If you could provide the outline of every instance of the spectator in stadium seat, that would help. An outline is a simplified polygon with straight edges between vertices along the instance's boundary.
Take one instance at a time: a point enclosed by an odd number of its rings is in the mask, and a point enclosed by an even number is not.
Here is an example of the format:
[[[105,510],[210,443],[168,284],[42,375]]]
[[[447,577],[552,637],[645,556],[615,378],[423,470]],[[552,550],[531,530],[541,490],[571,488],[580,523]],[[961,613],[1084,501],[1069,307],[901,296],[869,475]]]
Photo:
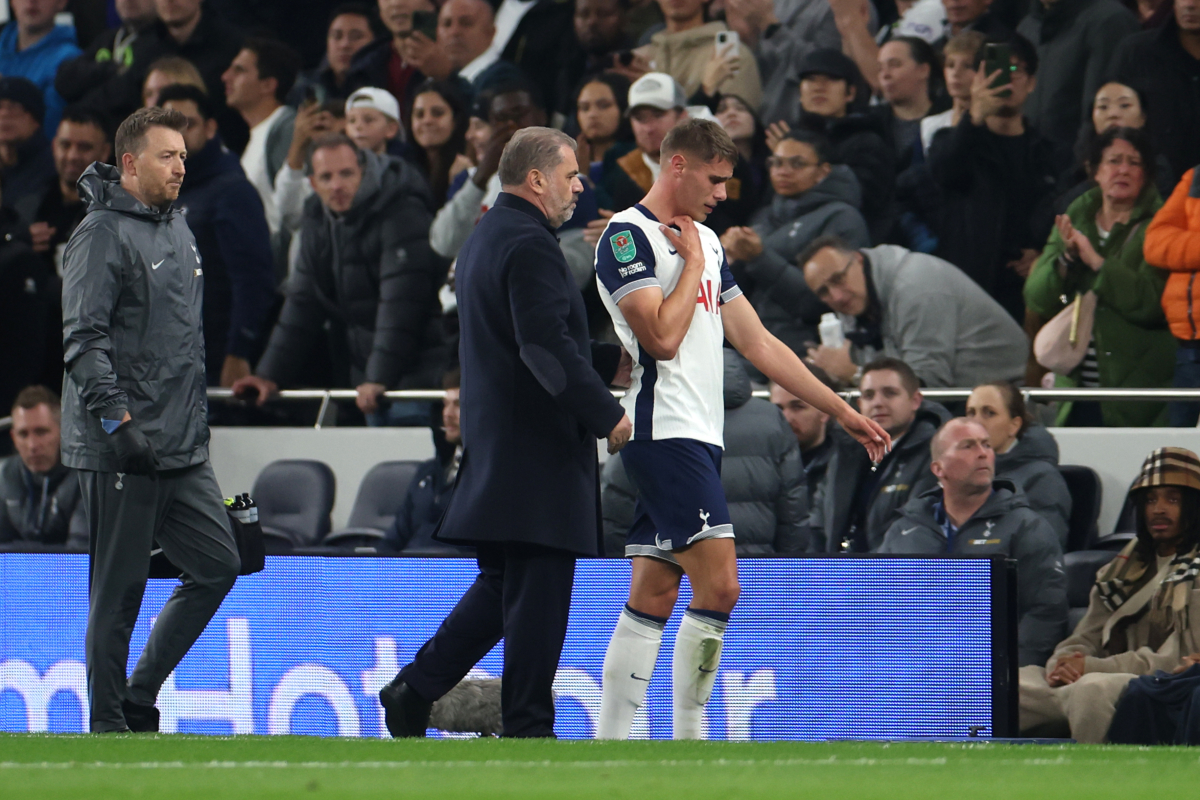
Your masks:
[[[523,73],[518,67],[501,57],[499,49],[492,46],[497,32],[495,12],[488,0],[445,0],[440,7],[438,23],[438,45],[448,57],[453,68],[453,75],[468,84],[470,93],[492,90],[523,78]],[[543,63],[538,71],[552,71]]]
[[[65,102],[54,86],[56,72],[60,64],[77,56],[82,52],[77,44],[74,25],[55,25],[55,16],[66,8],[67,0],[15,0],[9,4],[12,19],[0,32],[0,76],[25,78],[34,83],[42,94],[45,108],[43,124],[46,138],[56,130]]]
[[[77,183],[84,170],[95,161],[108,163],[111,153],[111,139],[108,120],[86,107],[68,106],[63,112],[57,133],[51,145],[57,179],[48,183],[37,205],[29,231],[30,240],[34,251],[42,254],[47,264],[57,273],[61,272],[61,249],[86,213],[86,204],[79,198]]]
[[[276,247],[281,246],[285,237],[290,237],[291,254],[298,252],[296,237],[302,222],[304,205],[313,192],[311,184],[304,172],[309,148],[313,140],[328,133],[343,133],[345,129],[345,101],[334,99],[322,104],[315,102],[304,102],[297,111],[293,126],[293,133],[286,160],[275,178],[274,203],[279,222],[280,234],[273,243]],[[281,280],[287,272],[279,268],[284,254],[276,250],[277,277]]]
[[[46,187],[55,179],[55,169],[52,148],[41,128],[45,110],[41,93],[33,83],[22,77],[2,77],[0,81],[0,189],[5,204],[16,211],[25,224],[32,222],[36,207]]]
[[[453,177],[471,164],[463,155],[468,118],[463,99],[454,83],[429,80],[417,89],[411,114],[411,127],[408,137],[410,144],[406,149],[406,155],[422,172],[430,186],[435,207],[439,208],[446,203],[450,183]]]
[[[222,76],[227,104],[239,113],[250,130],[249,140],[241,156],[241,165],[247,178],[259,193],[272,235],[276,234],[281,227],[273,196],[276,176],[286,161],[293,134],[295,110],[283,104],[295,82],[300,65],[299,56],[288,46],[273,40],[253,38],[246,40],[243,47]]]
[[[380,155],[400,155],[404,148],[398,138],[401,131],[400,123],[401,115],[398,102],[387,90],[374,87],[364,87],[353,92],[347,99],[345,105],[345,133],[359,148]]]
[[[1050,320],[1081,292],[1093,291],[1097,299],[1092,337],[1082,364],[1069,375],[1056,375],[1055,386],[1116,388],[1163,387],[1171,385],[1175,356],[1175,340],[1167,326],[1161,302],[1167,276],[1147,263],[1142,253],[1146,227],[1163,203],[1153,182],[1154,159],[1143,131],[1116,127],[1098,137],[1088,158],[1097,186],[1072,203],[1066,214],[1056,218],[1056,224],[1025,286],[1025,303],[1040,319]],[[1166,404],[1141,402],[1067,403],[1061,405],[1057,424],[1081,426],[1146,426],[1166,423]]]
[[[986,62],[980,63],[972,83],[970,105],[957,124],[935,135],[927,156],[930,174],[941,192],[941,213],[935,228],[939,243],[935,255],[961,268],[1021,324],[1025,317],[1022,288],[1043,244],[1044,230],[1034,222],[1049,219],[1058,167],[1053,145],[1023,119],[1022,107],[1037,82],[1038,61],[1035,47],[1016,35],[1007,43],[1013,55],[1008,86],[992,88]]]
[[[1140,30],[1137,17],[1117,0],[1031,0],[1028,14],[1018,25],[1017,32],[1035,45],[1040,66],[1039,80],[1026,105],[1025,112],[1033,126],[1054,144],[1063,159],[1069,158],[1080,125],[1087,119],[1091,100],[1112,69],[1114,53],[1121,41]]]
[[[158,105],[158,93],[168,86],[177,84],[192,85],[208,92],[206,83],[195,65],[186,59],[178,56],[167,56],[153,61],[148,68],[141,88],[142,106],[149,107]]]
[[[892,438],[892,448],[875,469],[863,448],[841,430],[834,430],[828,466],[812,501],[812,551],[817,552],[866,552],[878,550],[890,525],[909,498],[918,496],[936,484],[930,469],[929,440],[950,415],[941,405],[923,399],[917,376],[904,361],[884,357],[865,366],[859,387],[861,412],[884,428]]]
[[[1195,582],[1200,570],[1200,458],[1184,448],[1166,447],[1150,452],[1130,493],[1136,509],[1137,537],[1112,562],[1101,568],[1091,591],[1087,612],[1072,633],[1055,647],[1045,666],[1023,666],[1019,674],[1020,729],[1023,736],[1068,735],[1082,743],[1104,742],[1117,703],[1134,677],[1175,670],[1192,662],[1184,657],[1200,653],[1200,593]]]
[[[1114,57],[1116,79],[1137,89],[1144,97],[1149,130],[1156,149],[1165,156],[1175,177],[1200,162],[1200,73],[1200,0],[1174,0],[1173,12],[1161,27],[1136,33],[1121,43]]]
[[[397,98],[404,114],[411,107],[412,91],[428,77],[448,77],[453,70],[448,57],[439,44],[413,29],[412,19],[414,11],[437,14],[437,6],[430,0],[378,0],[379,15],[384,26],[391,35],[378,39],[360,50],[352,61],[346,81],[347,93],[365,86],[384,88]]]
[[[1186,172],[1166,202],[1150,223],[1145,236],[1144,253],[1147,263],[1170,272],[1161,302],[1171,331],[1177,341],[1174,377],[1174,386],[1178,388],[1200,388],[1200,332],[1197,328],[1194,310],[1197,304],[1196,274],[1200,272],[1200,169],[1195,168]],[[1170,424],[1176,427],[1195,427],[1200,419],[1200,403],[1174,402],[1169,406]]]
[[[381,409],[380,396],[386,389],[428,388],[443,370],[429,330],[436,307],[436,293],[446,274],[447,263],[432,252],[427,241],[432,208],[428,190],[416,169],[403,160],[360,150],[346,136],[333,134],[313,141],[308,166],[315,195],[305,205],[300,255],[288,283],[285,303],[256,372],[233,383],[235,394],[256,393],[260,405],[281,385],[289,386],[323,335],[323,324],[332,317],[345,332],[333,345],[349,364],[349,384],[358,389],[357,406],[375,424],[386,424],[400,404]],[[427,420],[423,403],[417,416]]]
[[[578,90],[585,80],[593,79],[621,66],[619,55],[632,49],[635,43],[627,32],[627,16],[630,4],[629,0],[575,0],[572,35],[565,40],[557,61],[560,71],[556,88],[556,108],[566,113],[576,108]],[[628,77],[621,75],[627,86],[630,81]]]
[[[824,135],[830,142],[832,163],[847,164],[858,179],[863,195],[863,215],[867,222],[874,244],[887,241],[892,229],[894,214],[894,189],[896,174],[894,149],[887,145],[885,132],[879,120],[871,115],[854,112],[852,108],[863,78],[853,60],[836,50],[820,50],[809,53],[799,65],[801,115],[798,126]],[[768,127],[768,145],[773,146],[791,127],[787,121],[779,121]]]
[[[803,130],[793,130],[778,142],[768,163],[773,194],[768,205],[754,214],[749,227],[729,228],[721,237],[733,274],[769,331],[802,357],[818,338],[816,327],[828,307],[818,300],[805,282],[802,268],[794,258],[817,237],[834,233],[857,247],[870,244],[866,224],[858,210],[862,194],[853,172],[847,166],[830,164],[829,145],[822,135]]]
[[[942,37],[932,44],[938,52],[942,52],[949,39],[964,32],[977,32],[992,41],[1007,41],[1015,32],[992,11],[993,0],[941,0],[945,11],[946,27]]]
[[[724,450],[721,466],[721,480],[729,505],[730,518],[736,533],[736,548],[738,557],[802,553],[808,549],[810,537],[807,481],[798,443],[779,411],[765,400],[752,397],[750,380],[736,350],[724,349]],[[634,508],[638,493],[620,458],[609,457],[601,474],[601,498],[604,517],[605,554],[616,557],[624,555],[626,534],[635,517]]]
[[[499,52],[500,58],[518,67],[527,80],[531,81],[538,95],[547,108],[547,113],[556,112],[565,114],[567,110],[553,107],[560,63],[558,59],[562,43],[569,40],[574,26],[574,4],[557,0],[501,0],[496,5],[497,32],[491,46]],[[547,64],[556,66],[548,70]]]
[[[960,418],[946,422],[929,443],[931,458],[928,467],[940,485],[911,498],[887,531],[879,552],[910,555],[953,553],[963,555],[1002,555],[1017,562],[1018,665],[1043,664],[1066,629],[1067,612],[1066,581],[1058,538],[1048,522],[1029,505],[1028,499],[1012,482],[996,476],[995,457],[988,430],[976,421]]]
[[[63,545],[75,552],[87,552],[88,532],[83,506],[79,501],[79,486],[76,472],[62,465],[60,458],[61,405],[57,394],[43,386],[29,386],[18,394],[11,411],[13,424],[9,432],[18,454],[0,461],[0,546],[16,543]]]
[[[211,99],[197,87],[179,85],[165,88],[160,95],[160,105],[178,111],[188,119],[188,128],[182,133],[188,151],[187,172],[176,203],[196,239],[196,265],[203,269],[204,287],[203,312],[207,382],[213,386],[231,387],[235,381],[251,373],[251,365],[263,350],[274,296],[275,284],[269,230],[258,193],[245,176],[235,154],[226,149],[220,137]]]
[[[222,18],[216,9],[200,0],[154,0],[159,20],[150,30],[160,45],[157,57],[178,56],[192,63],[201,75],[207,92],[212,97],[218,109],[218,120],[224,141],[235,152],[242,152],[248,140],[249,131],[241,115],[227,104],[222,76],[241,49],[244,37],[241,31]]]
[[[142,105],[141,90],[147,68],[157,52],[158,43],[149,30],[158,19],[154,0],[116,0],[115,10],[121,22],[120,26],[106,31],[93,41],[83,53],[60,64],[54,80],[55,88],[67,104],[77,104],[100,112],[112,119],[123,119]]]
[[[952,103],[951,108],[936,114],[931,114],[922,119],[920,125],[920,135],[922,151],[926,155],[937,131],[956,126],[970,110],[972,85],[979,63],[979,55],[986,41],[982,32],[964,31],[947,41],[942,51],[943,63],[943,79],[946,91]]]
[[[806,282],[816,297],[841,316],[847,328],[847,344],[839,350],[821,346],[809,351],[811,359],[842,384],[854,383],[857,367],[882,354],[902,360],[913,369],[925,387],[971,386],[998,379],[1017,380],[1024,372],[1029,341],[1011,316],[958,268],[938,258],[889,245],[858,250],[836,237],[827,236],[816,239],[796,259],[803,267]]]
[[[576,110],[576,124],[579,130],[576,137],[579,163],[593,184],[598,183],[602,176],[604,160],[610,151],[618,158],[636,146],[627,112],[630,83],[625,77],[613,72],[605,72],[596,75],[583,83],[571,104]]]
[[[915,146],[920,137],[921,121],[935,109],[932,88],[935,84],[938,61],[937,53],[929,43],[922,39],[910,36],[899,36],[891,39],[878,50],[880,91],[883,102],[870,109],[881,121],[888,141],[893,147],[897,172],[906,168],[913,158]]]
[[[828,415],[788,392],[776,383],[770,382],[770,401],[779,409],[798,441],[804,466],[809,499],[815,498],[820,484],[826,472],[833,450],[832,423]],[[810,371],[823,383],[833,389],[838,388],[824,371],[815,366],[809,366]]]
[[[335,6],[330,15],[326,37],[326,50],[321,62],[315,67],[299,74],[288,98],[288,104],[298,108],[310,95],[318,104],[333,99],[345,98],[350,92],[347,88],[347,80],[354,57],[377,37],[370,8],[364,3],[351,2]]]
[[[1050,524],[1062,549],[1066,550],[1072,499],[1066,483],[1058,469],[1059,449],[1056,441],[1045,427],[1037,423],[1027,409],[1022,394],[1011,382],[999,381],[975,387],[966,403],[966,418],[979,422],[988,431],[990,445],[995,455],[996,478],[1008,480],[1023,492],[1031,508]]]
[[[666,22],[665,29],[651,36],[649,45],[644,48],[645,56],[655,70],[671,75],[683,88],[685,94],[695,104],[707,105],[723,95],[732,94],[742,98],[755,110],[763,103],[762,83],[753,51],[739,41],[736,51],[726,55],[718,55],[716,48],[716,34],[729,30],[725,23],[717,20],[706,22],[706,11],[710,0],[657,0]]]
[[[516,131],[528,127],[545,125],[547,113],[535,98],[533,86],[523,83],[501,86],[492,96],[488,111],[491,133],[473,174],[437,213],[429,230],[429,241],[434,251],[448,260],[456,257],[482,213],[486,213],[500,193],[500,182],[497,174],[500,157],[505,146]]]
[[[435,457],[421,464],[408,486],[391,528],[386,533],[384,545],[387,549],[402,552],[407,555],[472,555],[472,548],[437,541],[432,537],[449,502],[461,462],[463,450],[460,423],[460,375],[458,369],[448,372],[441,383],[445,394],[442,404],[442,430],[444,439]],[[435,446],[440,443],[435,435]]]

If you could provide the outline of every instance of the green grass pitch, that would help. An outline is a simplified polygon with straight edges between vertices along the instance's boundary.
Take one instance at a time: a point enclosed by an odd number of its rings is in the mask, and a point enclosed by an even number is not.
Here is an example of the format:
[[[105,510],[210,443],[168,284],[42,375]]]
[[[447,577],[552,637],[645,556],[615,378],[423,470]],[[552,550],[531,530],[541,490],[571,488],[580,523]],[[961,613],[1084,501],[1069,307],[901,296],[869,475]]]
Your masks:
[[[142,798],[224,800],[247,798],[521,798],[646,798],[739,800],[743,798],[841,798],[895,800],[918,798],[1010,799],[1183,798],[1200,797],[1200,749],[924,743],[856,743],[574,742],[499,740],[426,740],[406,741],[302,737],[0,734],[0,795],[4,800],[78,798]]]

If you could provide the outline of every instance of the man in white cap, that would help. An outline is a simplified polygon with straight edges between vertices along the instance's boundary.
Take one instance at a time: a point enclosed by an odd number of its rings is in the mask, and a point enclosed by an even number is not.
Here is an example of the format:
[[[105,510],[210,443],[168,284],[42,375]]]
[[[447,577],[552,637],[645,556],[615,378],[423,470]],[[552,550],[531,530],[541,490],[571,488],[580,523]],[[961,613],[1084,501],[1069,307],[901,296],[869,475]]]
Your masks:
[[[619,158],[605,160],[600,188],[610,202],[611,211],[621,211],[633,206],[647,193],[659,175],[659,156],[661,144],[667,133],[688,116],[686,108],[687,102],[682,87],[669,74],[653,72],[640,77],[630,88],[628,98],[628,112],[637,147]]]
[[[345,103],[346,135],[361,149],[383,155],[387,154],[389,143],[395,140],[400,131],[400,109],[396,98],[384,88],[364,87],[351,94]]]

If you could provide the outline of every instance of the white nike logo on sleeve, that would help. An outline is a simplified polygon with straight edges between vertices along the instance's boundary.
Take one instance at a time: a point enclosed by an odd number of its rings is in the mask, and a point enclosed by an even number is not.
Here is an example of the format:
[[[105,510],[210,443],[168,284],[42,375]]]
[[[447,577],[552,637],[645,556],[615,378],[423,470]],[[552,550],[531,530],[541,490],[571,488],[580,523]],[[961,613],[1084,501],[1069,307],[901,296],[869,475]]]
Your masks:
[[[164,263],[165,259],[164,259],[152,264],[152,270],[156,270]]]

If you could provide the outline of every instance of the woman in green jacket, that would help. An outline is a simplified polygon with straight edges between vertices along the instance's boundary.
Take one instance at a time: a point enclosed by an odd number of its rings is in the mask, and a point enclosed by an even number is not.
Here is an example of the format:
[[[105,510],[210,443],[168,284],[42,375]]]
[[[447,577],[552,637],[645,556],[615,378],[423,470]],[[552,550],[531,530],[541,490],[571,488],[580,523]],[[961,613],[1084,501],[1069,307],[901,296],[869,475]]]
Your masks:
[[[1160,304],[1167,274],[1147,264],[1142,254],[1146,227],[1163,202],[1152,180],[1154,161],[1144,132],[1129,128],[1114,128],[1097,137],[1089,155],[1089,168],[1097,185],[1073,202],[1064,215],[1059,216],[1042,254],[1029,276],[1023,291],[1028,308],[1048,320],[1068,305],[1078,293],[1093,290],[1097,296],[1093,336],[1082,364],[1069,375],[1056,375],[1055,387],[1100,387],[1107,388],[1168,387],[1174,380],[1174,343]],[[1092,426],[1145,426],[1166,424],[1165,403],[1134,402],[1062,403],[1057,421],[1059,425]]]

